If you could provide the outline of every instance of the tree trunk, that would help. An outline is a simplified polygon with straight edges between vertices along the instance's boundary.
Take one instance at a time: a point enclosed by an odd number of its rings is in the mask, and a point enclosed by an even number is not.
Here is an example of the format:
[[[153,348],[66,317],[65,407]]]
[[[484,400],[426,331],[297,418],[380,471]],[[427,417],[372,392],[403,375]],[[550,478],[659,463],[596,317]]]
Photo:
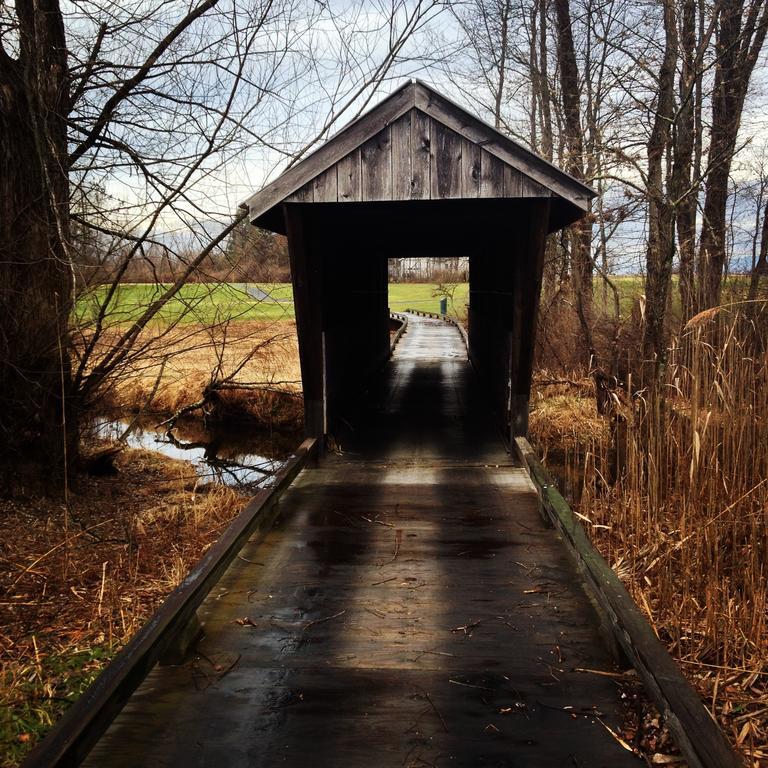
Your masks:
[[[578,70],[572,28],[569,0],[554,0],[557,20],[557,52],[560,69],[560,87],[563,111],[566,170],[580,181],[585,179],[583,141],[580,117],[580,92]],[[591,218],[588,214],[572,226],[568,233],[571,247],[572,278],[581,329],[590,355],[594,354],[592,331],[593,266],[591,256]]]
[[[700,76],[696,62],[696,15],[695,0],[681,0],[681,24],[680,28],[681,68],[679,93],[680,105],[674,128],[673,148],[674,158],[671,195],[674,201],[679,255],[679,289],[681,300],[683,324],[690,318],[694,304],[694,279],[696,215],[698,184],[697,172],[694,168],[694,160],[696,136],[697,81]]]
[[[77,456],[77,428],[68,401],[70,375],[68,323],[72,307],[73,279],[67,253],[68,223],[68,170],[66,120],[69,82],[63,22],[57,0],[17,0],[20,45],[18,58],[12,58],[0,47],[0,390],[3,400],[0,416],[0,481],[7,491],[20,490],[42,482],[50,490],[58,489]]]
[[[547,25],[546,0],[538,0],[539,20],[539,59],[537,85],[540,102],[541,128],[541,152],[544,157],[551,162],[553,158],[552,124],[549,81],[547,54]]]
[[[505,89],[508,45],[510,4],[504,1],[501,11],[501,22],[499,46],[499,57],[497,65],[498,79],[497,83],[498,87],[495,95],[494,104],[494,126],[497,130],[501,130],[501,116]]]
[[[698,260],[697,312],[719,304],[723,272],[726,259],[726,213],[728,198],[728,184],[742,113],[751,75],[763,45],[768,27],[768,9],[763,0],[753,0],[745,5],[744,0],[720,0],[715,7],[717,18],[716,54],[717,58],[712,99],[712,118],[709,153],[709,173],[707,177],[700,248]]]
[[[664,0],[665,49],[659,72],[657,109],[647,147],[648,157],[648,170],[647,185],[649,198],[648,219],[648,239],[646,257],[646,305],[643,341],[643,353],[654,376],[666,358],[666,335],[665,324],[674,253],[674,225],[673,210],[669,195],[670,167],[666,160],[670,150],[670,129],[674,114],[674,83],[677,52],[677,40],[674,0]]]
[[[747,299],[753,301],[757,298],[760,280],[764,277],[768,277],[768,202],[764,209],[758,258],[753,267],[750,278],[750,285]]]

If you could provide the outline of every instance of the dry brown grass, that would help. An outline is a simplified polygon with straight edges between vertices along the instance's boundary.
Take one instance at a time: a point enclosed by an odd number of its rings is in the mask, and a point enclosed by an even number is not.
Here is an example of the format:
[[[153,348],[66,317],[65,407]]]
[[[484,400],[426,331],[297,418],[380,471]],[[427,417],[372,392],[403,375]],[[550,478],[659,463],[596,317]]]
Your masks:
[[[138,346],[151,348],[152,352],[139,357],[99,393],[99,404],[123,413],[140,411],[170,414],[185,406],[198,401],[214,378],[223,379],[235,373],[234,380],[242,388],[231,388],[217,395],[222,411],[246,415],[266,424],[292,426],[301,420],[300,373],[295,323],[291,321],[265,323],[253,321],[241,321],[224,328],[190,324],[176,328],[158,343],[156,337],[164,329],[148,328]],[[108,331],[103,341],[107,348],[113,342]]]
[[[118,648],[131,637],[246,503],[247,498],[231,488],[211,485],[200,486],[190,466],[140,451],[126,451],[116,459],[120,473],[114,477],[82,477],[67,506],[40,498],[0,502],[0,672],[0,765],[16,765],[21,757],[92,680]]]
[[[593,383],[588,379],[574,379],[570,382],[551,384],[552,379],[539,373],[535,378],[531,397],[529,419],[530,429],[544,447],[557,446],[558,449],[573,451],[578,450],[606,428],[605,420],[597,414],[593,393]]]
[[[569,457],[583,479],[576,506],[596,544],[615,569],[719,721],[752,766],[768,766],[768,626],[766,622],[768,535],[768,310],[739,313],[714,313],[690,328],[675,345],[658,396],[630,382],[631,389],[640,393],[613,424],[603,418],[598,426],[588,412],[595,404],[580,393],[554,398],[544,407],[535,398],[531,432],[542,449],[564,442],[575,446]],[[616,482],[609,482],[617,464],[619,469]]]

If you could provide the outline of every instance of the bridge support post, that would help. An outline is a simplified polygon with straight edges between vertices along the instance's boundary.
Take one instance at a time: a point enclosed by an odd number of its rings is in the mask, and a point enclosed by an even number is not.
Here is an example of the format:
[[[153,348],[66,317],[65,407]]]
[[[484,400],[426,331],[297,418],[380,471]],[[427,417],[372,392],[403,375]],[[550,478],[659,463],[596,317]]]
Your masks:
[[[312,225],[308,209],[296,204],[284,204],[283,209],[287,231],[293,288],[304,402],[305,433],[307,437],[322,438],[327,430],[327,408],[325,347],[323,329],[323,295],[321,254],[312,253]]]
[[[535,203],[528,220],[520,225],[521,231],[512,261],[512,330],[509,349],[509,419],[510,441],[519,436],[526,436],[528,432],[528,417],[537,325],[547,228],[550,204],[549,198]]]
[[[488,234],[470,255],[469,356],[479,375],[483,379],[502,428],[511,438],[528,432],[528,413],[538,306],[543,268],[544,249],[549,217],[549,198],[531,198],[502,232],[488,227]]]

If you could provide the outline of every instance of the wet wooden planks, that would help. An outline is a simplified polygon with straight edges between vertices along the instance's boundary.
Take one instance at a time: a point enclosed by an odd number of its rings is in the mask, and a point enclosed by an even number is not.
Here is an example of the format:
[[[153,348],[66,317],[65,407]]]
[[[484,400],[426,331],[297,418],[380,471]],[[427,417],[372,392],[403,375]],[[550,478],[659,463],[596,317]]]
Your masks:
[[[371,395],[371,422],[380,425],[406,410],[410,426],[399,420],[405,434],[387,457],[386,443],[395,433],[380,433],[380,442],[362,441],[314,469],[305,470],[283,499],[280,522],[262,543],[247,546],[204,606],[206,632],[197,660],[179,667],[156,669],[94,751],[88,765],[295,766],[619,766],[640,764],[613,739],[600,721],[616,728],[620,712],[619,693],[612,679],[576,670],[612,668],[596,630],[596,619],[558,536],[541,522],[535,493],[524,471],[514,466],[488,427],[468,431],[467,418],[483,426],[478,400],[469,394],[458,334],[445,325],[412,319],[383,387]],[[446,439],[451,429],[485,443],[464,443],[464,464],[460,462],[458,439],[432,445],[419,462],[407,460],[407,446],[426,446],[431,424]],[[476,453],[496,461],[478,462]]]

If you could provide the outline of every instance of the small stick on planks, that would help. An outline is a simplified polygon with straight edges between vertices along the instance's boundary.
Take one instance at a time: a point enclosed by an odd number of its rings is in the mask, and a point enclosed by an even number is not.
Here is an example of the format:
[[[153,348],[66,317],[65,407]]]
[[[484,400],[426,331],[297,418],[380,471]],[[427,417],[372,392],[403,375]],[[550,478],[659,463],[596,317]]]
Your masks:
[[[618,679],[624,679],[638,676],[635,670],[631,669],[624,672],[616,672],[576,667],[573,671],[581,673],[587,673]]]
[[[466,634],[471,635],[473,629],[481,624],[481,619],[476,621],[472,621],[467,624],[456,627],[450,630],[453,633],[463,632]]]
[[[427,654],[436,655],[455,658],[457,656],[452,653],[444,652],[430,649],[421,651],[411,660],[412,663],[417,661],[423,656]]]
[[[440,721],[445,732],[448,733],[448,728],[446,723],[442,715],[435,705],[428,692],[422,688],[418,687],[419,692],[422,694]]]
[[[371,583],[371,586],[375,586],[390,582],[395,580],[399,577],[395,576],[394,576],[375,582]]]
[[[439,711],[429,695],[425,690],[424,694],[428,702],[438,717],[442,725],[445,732],[447,733],[448,731],[447,725],[442,715]]]
[[[324,618],[312,620],[310,621],[304,626],[302,631],[306,631],[313,626],[322,623],[326,622],[339,617],[346,613],[346,610],[343,610],[335,614]]]
[[[402,529],[395,529],[395,546],[393,555],[390,560],[380,564],[380,567],[393,563],[396,559],[398,555],[402,539]]]
[[[370,518],[365,516],[361,514],[360,517],[364,520],[371,524],[378,524],[386,527],[395,528],[394,524],[382,521],[377,518]]]

